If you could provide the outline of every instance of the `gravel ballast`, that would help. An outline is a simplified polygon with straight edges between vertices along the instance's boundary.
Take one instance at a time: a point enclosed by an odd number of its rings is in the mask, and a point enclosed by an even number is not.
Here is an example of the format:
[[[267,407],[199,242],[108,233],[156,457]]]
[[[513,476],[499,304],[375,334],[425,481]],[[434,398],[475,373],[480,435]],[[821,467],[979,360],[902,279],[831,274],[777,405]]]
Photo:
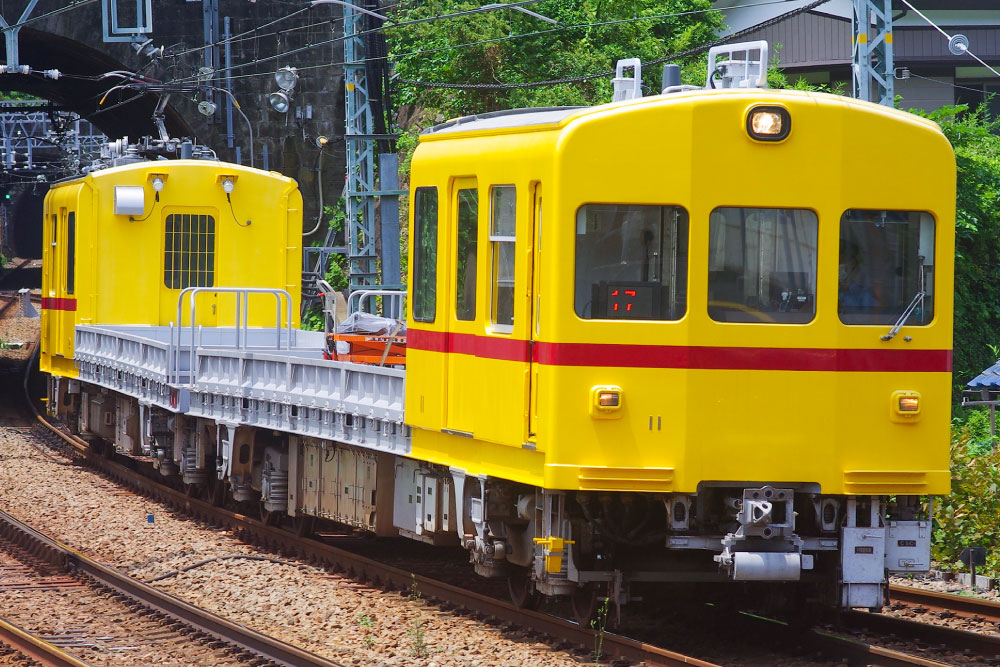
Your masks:
[[[305,564],[226,558],[157,581],[153,585],[201,607],[305,649],[346,664],[403,665],[577,665],[582,659],[531,638],[442,610],[418,597],[387,593]],[[225,531],[206,527],[171,514],[166,507],[128,492],[88,470],[62,460],[62,464],[47,459],[28,443],[35,435],[2,428],[0,438],[0,508],[71,547],[144,581],[210,559],[238,555],[277,557],[240,542]]]

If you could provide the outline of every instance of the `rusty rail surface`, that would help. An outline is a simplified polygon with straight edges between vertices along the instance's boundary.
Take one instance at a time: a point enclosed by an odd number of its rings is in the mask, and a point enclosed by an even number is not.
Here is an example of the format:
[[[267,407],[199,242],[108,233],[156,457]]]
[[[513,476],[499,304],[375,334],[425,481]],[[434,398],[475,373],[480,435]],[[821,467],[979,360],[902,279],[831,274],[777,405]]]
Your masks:
[[[267,525],[256,519],[224,509],[165,486],[95,452],[79,437],[67,435],[39,416],[41,422],[104,473],[135,490],[185,512],[200,521],[229,529],[244,539],[274,550],[283,550],[304,559],[325,564],[355,579],[384,589],[406,592],[416,585],[423,597],[446,603],[495,620],[529,628],[558,640],[581,646],[593,646],[597,631],[567,620],[535,611],[520,609],[509,603],[403,570],[316,540],[297,536],[287,530]],[[819,630],[812,630],[796,639],[824,655],[888,667],[912,666],[939,667],[944,663],[872,645]],[[714,667],[714,663],[605,631],[602,650],[604,656],[657,665],[692,665],[698,667]],[[788,628],[775,628],[773,632],[789,634]]]
[[[280,665],[311,667],[343,667],[339,664],[235,623],[187,603],[93,560],[37,531],[0,510],[0,534],[29,552],[57,566],[89,576],[103,585],[140,602],[145,606],[167,615],[195,628]],[[62,664],[86,664],[78,662]]]
[[[0,619],[0,642],[31,658],[45,667],[89,667],[89,663],[79,660],[58,647],[36,636],[5,620]]]

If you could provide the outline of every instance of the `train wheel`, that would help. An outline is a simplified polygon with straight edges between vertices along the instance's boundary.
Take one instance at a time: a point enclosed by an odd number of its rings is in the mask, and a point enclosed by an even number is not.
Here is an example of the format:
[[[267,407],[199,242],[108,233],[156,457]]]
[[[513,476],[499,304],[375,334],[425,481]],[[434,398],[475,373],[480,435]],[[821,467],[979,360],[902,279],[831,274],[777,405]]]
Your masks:
[[[260,516],[261,522],[268,526],[276,526],[280,522],[281,514],[283,513],[276,511],[270,511],[265,508],[264,501],[260,501]]]
[[[570,601],[574,620],[582,626],[589,627],[596,614],[598,597],[597,585],[593,583],[587,583],[578,587],[570,597]]]
[[[213,480],[210,484],[206,485],[204,493],[205,500],[214,507],[221,507],[225,504],[226,496],[226,483],[221,480]]]
[[[295,534],[300,537],[312,537],[315,529],[315,517],[313,516],[300,514],[294,517],[292,521]]]
[[[509,596],[513,605],[520,609],[534,610],[539,607],[542,597],[536,589],[531,577],[531,569],[518,567],[513,569],[507,579]]]

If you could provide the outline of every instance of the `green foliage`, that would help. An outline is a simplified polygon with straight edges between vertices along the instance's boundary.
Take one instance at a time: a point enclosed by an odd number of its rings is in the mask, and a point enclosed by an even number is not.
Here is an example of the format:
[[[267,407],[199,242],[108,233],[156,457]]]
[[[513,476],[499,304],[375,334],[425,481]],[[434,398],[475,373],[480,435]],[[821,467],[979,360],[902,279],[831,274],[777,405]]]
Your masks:
[[[531,5],[531,10],[562,23],[559,27],[513,10],[490,11],[408,25],[386,31],[395,70],[401,79],[443,83],[513,84],[575,77],[612,71],[618,59],[636,57],[649,61],[713,41],[722,25],[722,13],[713,11],[711,0],[634,0],[627,2],[607,2],[599,0],[548,0]],[[608,75],[585,81],[530,88],[462,90],[400,86],[398,92],[400,102],[439,112],[441,119],[508,108],[571,105],[589,105],[611,101],[612,84]],[[402,4],[391,17],[399,23],[465,11],[482,5],[468,0],[428,0],[418,4]],[[703,56],[693,56],[682,62],[686,80],[703,78]],[[648,90],[659,90],[660,68],[647,68],[642,79]]]
[[[323,331],[324,327],[322,307],[318,304],[312,304],[307,309],[301,320],[300,329],[312,331]]]
[[[366,630],[372,630],[375,626],[374,620],[370,616],[362,614],[357,617],[357,622],[360,627]],[[365,646],[369,649],[373,648],[376,639],[370,634],[366,634],[363,639]]]
[[[944,107],[928,114],[913,111],[939,123],[955,150],[957,170],[955,281],[954,381],[959,388],[997,360],[997,355],[990,348],[996,341],[1000,325],[1000,265],[995,258],[1000,257],[1000,131],[1000,119],[992,119],[985,105],[973,111],[962,105]]]
[[[591,620],[590,625],[595,631],[595,640],[594,663],[599,664],[603,654],[603,643],[605,638],[609,609],[609,598],[604,598],[601,602],[597,609],[596,618]]]
[[[952,490],[949,496],[938,499],[932,543],[932,558],[946,566],[951,565],[961,568],[958,558],[963,548],[973,546],[985,546],[988,550],[986,571],[994,575],[1000,572],[1000,511],[1000,453],[996,439],[990,437],[988,411],[973,411],[965,419],[955,418],[952,428],[951,461]]]
[[[411,640],[411,656],[419,658],[425,658],[429,656],[429,648],[425,640],[424,621],[419,613],[413,625],[407,632]]]

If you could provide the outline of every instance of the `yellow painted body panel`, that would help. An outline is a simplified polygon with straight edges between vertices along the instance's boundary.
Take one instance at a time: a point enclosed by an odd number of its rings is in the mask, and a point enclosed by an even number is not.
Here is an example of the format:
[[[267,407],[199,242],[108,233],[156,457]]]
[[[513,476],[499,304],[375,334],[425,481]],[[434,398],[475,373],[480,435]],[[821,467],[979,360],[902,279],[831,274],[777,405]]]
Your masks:
[[[876,361],[886,352],[921,351],[950,359],[952,338],[955,175],[953,150],[935,124],[905,113],[841,97],[790,91],[698,91],[587,108],[549,125],[424,135],[412,161],[411,189],[437,187],[439,198],[437,297],[434,323],[410,322],[405,415],[413,428],[413,457],[547,488],[694,492],[703,481],[810,482],[833,494],[945,493],[949,490],[948,458],[951,376],[946,367],[924,372],[895,370],[752,370],[744,368],[642,368],[642,350],[663,347],[738,350],[752,367],[756,350],[842,351],[867,350]],[[588,203],[681,205],[690,215],[687,313],[679,322],[582,320],[574,313],[574,220],[579,207]],[[818,218],[818,270],[815,318],[807,324],[721,323],[707,313],[709,212],[724,206],[810,209]],[[846,209],[925,210],[936,220],[933,322],[905,328],[891,342],[879,340],[890,326],[846,326],[837,314],[839,220]],[[490,322],[489,186],[505,184],[517,186],[514,325],[511,333],[497,332]],[[476,321],[458,322],[454,316],[456,244],[451,190],[458,179],[476,179],[480,200]],[[557,365],[518,352],[521,346],[650,346],[624,349],[621,365]],[[776,144],[753,141],[744,127],[747,110],[758,103],[784,106],[793,121],[790,137]],[[589,411],[591,387],[615,384],[624,390],[619,419],[594,419]],[[917,391],[922,396],[921,416],[909,424],[892,420],[889,401],[896,391]]]
[[[43,241],[43,298],[62,300],[42,304],[41,370],[59,375],[76,376],[72,361],[75,324],[141,325],[164,326],[177,321],[178,290],[165,283],[165,238],[168,215],[208,215],[214,219],[214,287],[284,287],[292,296],[293,326],[298,326],[301,273],[302,198],[294,181],[279,174],[226,163],[203,160],[168,160],[144,162],[96,171],[78,179],[53,185],[45,199]],[[196,325],[232,327],[235,322],[235,295],[210,293],[198,296]],[[115,186],[143,186],[146,216],[114,215]],[[275,322],[274,297],[269,295],[251,295],[249,327],[274,326]],[[74,294],[67,293],[67,214],[76,214]],[[236,183],[229,203],[220,184],[224,176]],[[157,202],[151,180],[158,175],[165,183]],[[189,298],[182,310],[182,323],[189,324]]]

